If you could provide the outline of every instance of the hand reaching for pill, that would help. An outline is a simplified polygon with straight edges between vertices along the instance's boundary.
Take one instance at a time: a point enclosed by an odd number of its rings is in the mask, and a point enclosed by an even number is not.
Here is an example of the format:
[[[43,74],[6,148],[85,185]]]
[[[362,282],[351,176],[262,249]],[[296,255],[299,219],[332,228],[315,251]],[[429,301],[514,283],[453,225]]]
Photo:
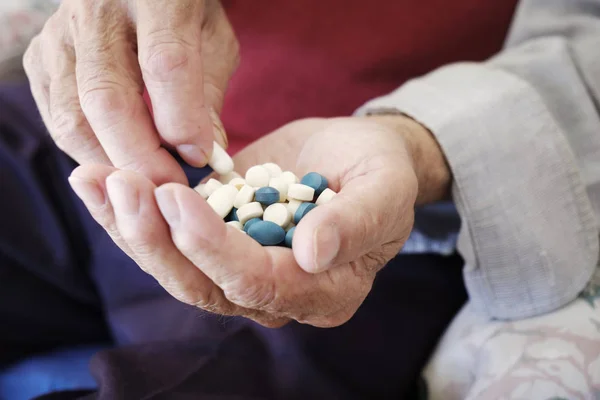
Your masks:
[[[62,0],[58,11],[49,19],[41,33],[33,39],[24,57],[24,64],[34,97],[45,124],[58,147],[81,164],[100,163],[140,172],[158,184],[169,182],[187,182],[184,172],[164,147],[174,148],[191,166],[201,167],[207,164],[216,141],[222,147],[228,146],[217,115],[221,107],[225,88],[238,62],[238,42],[218,0],[181,0],[177,1],[133,0]],[[152,104],[153,117],[147,106],[148,101]],[[146,90],[149,100],[143,97]]]
[[[441,152],[427,130],[403,116],[387,117],[318,119],[301,120],[287,125],[254,143],[235,157],[236,170],[243,173],[253,166],[271,162],[300,176],[315,170],[326,178],[330,190],[338,194],[309,211],[296,226],[291,250],[281,246],[262,246],[235,226],[224,224],[223,219],[198,192],[181,184],[171,183],[157,187],[142,175],[105,166],[82,166],[73,172],[70,182],[97,221],[106,229],[116,243],[178,300],[215,313],[245,316],[267,326],[278,326],[291,319],[321,327],[337,326],[352,317],[369,292],[376,274],[401,248],[412,228],[414,203],[431,201],[446,195],[450,176]],[[265,201],[278,201],[265,195]],[[232,192],[240,190],[232,185]],[[294,196],[303,196],[300,190]]]

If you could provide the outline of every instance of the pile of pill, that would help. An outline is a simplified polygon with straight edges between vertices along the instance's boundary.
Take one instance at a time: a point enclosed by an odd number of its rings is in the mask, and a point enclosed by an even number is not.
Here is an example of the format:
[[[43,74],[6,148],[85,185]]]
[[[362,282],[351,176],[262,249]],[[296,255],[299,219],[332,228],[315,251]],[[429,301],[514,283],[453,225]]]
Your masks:
[[[286,246],[291,248],[295,227],[305,215],[317,206],[329,201],[337,194],[328,187],[327,179],[318,173],[312,172],[299,179],[293,172],[283,171],[277,164],[271,163],[253,166],[247,170],[244,177],[233,171],[233,161],[219,145],[215,143],[215,150],[209,164],[220,176],[218,180],[213,178],[195,188],[217,214],[228,224],[247,234],[263,246]]]

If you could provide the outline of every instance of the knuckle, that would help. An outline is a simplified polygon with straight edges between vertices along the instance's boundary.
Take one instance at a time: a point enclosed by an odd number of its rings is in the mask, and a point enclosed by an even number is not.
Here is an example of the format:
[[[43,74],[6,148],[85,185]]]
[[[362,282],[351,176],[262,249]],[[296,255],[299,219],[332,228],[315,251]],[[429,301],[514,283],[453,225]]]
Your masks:
[[[85,119],[80,113],[61,110],[55,110],[51,114],[52,129],[51,129],[53,140],[60,149],[66,152],[71,149],[77,140],[78,132],[80,132],[85,125]]]
[[[86,116],[94,118],[99,117],[109,126],[117,124],[123,120],[130,117],[132,113],[131,106],[127,102],[123,93],[117,89],[116,84],[97,80],[91,80],[84,84],[80,94],[81,107]]]
[[[170,39],[172,40],[155,40],[145,49],[143,57],[141,61],[141,67],[144,74],[150,79],[159,82],[165,82],[171,79],[173,73],[183,70],[189,65],[190,59],[190,50],[189,46],[178,40]]]

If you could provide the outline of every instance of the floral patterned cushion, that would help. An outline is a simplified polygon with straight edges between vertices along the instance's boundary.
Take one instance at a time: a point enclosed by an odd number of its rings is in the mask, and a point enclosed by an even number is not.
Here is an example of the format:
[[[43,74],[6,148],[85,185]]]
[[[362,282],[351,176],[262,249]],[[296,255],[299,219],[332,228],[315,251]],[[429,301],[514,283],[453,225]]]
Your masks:
[[[48,17],[53,13],[57,6],[58,2],[51,0],[0,0],[0,81],[6,80],[15,76],[22,75],[22,56],[29,42],[42,28]]]
[[[430,400],[479,399],[488,400],[518,400],[600,399],[600,271],[580,297],[567,306],[555,312],[529,319],[517,321],[490,321],[475,313],[467,304],[451,324],[424,373],[428,386]]]

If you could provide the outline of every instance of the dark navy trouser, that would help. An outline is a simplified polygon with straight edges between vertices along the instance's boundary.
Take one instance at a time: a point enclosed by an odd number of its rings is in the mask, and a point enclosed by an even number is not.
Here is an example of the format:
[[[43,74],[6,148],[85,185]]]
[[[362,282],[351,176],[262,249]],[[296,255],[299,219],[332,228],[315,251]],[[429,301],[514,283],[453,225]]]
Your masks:
[[[27,88],[21,85],[0,87],[0,367],[38,352],[60,347],[105,342],[115,343],[115,347],[97,354],[89,365],[100,389],[88,398],[117,399],[175,399],[184,398],[217,399],[283,398],[287,399],[332,398],[351,399],[408,398],[420,371],[444,329],[466,298],[461,275],[462,262],[458,256],[444,257],[434,255],[398,256],[379,274],[372,292],[353,319],[343,326],[332,329],[320,329],[294,323],[279,329],[267,329],[240,318],[223,318],[208,314],[174,300],[149,276],[144,273],[114,245],[103,229],[94,222],[69,188],[66,178],[75,164],[56,148],[46,133]],[[205,174],[205,170],[186,168],[190,182],[195,183]]]

